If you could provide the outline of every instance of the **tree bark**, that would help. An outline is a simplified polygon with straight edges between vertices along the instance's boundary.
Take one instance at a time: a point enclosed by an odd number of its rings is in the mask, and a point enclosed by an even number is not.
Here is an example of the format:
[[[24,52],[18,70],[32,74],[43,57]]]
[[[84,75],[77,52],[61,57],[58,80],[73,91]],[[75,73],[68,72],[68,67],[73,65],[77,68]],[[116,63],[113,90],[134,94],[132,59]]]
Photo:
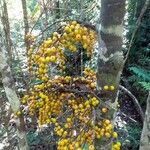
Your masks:
[[[143,129],[141,136],[140,145],[140,150],[149,150],[150,148],[150,91],[147,99],[147,105],[146,109],[144,122]]]
[[[27,11],[26,0],[21,0],[22,4],[23,14],[24,26],[24,30],[25,34],[24,35],[24,39],[27,51],[29,49],[29,45],[28,41],[26,37],[29,31],[28,17]]]
[[[61,13],[59,7],[60,9],[60,4],[59,0],[57,0],[55,3],[56,10],[55,11],[56,15],[56,19],[60,19],[61,17]]]
[[[8,64],[7,63],[6,59],[5,52],[1,51],[1,48],[0,50],[0,72],[2,75],[2,81],[3,85],[6,95],[7,98],[11,106],[12,111],[15,113],[20,110],[20,101],[15,91],[15,87],[12,75],[11,70]],[[19,122],[17,126],[18,126],[17,130],[17,134],[19,141],[19,146],[20,150],[28,150],[28,146],[26,138],[26,134],[24,124],[23,125],[24,121],[23,118],[19,118],[21,119],[18,119],[18,123]]]
[[[115,101],[119,85],[120,77],[122,72],[123,64],[124,61],[122,49],[123,37],[123,23],[125,12],[125,0],[102,0],[101,3],[101,16],[100,14],[101,24],[99,36],[99,53],[97,67],[97,86],[100,91],[105,93],[104,94],[105,96],[110,99],[111,99],[113,103]],[[112,92],[104,92],[102,88],[106,85],[111,86],[112,84],[115,88],[116,89]]]
[[[125,0],[101,0],[101,6],[100,23],[100,27],[98,36],[99,48],[99,53],[97,63],[97,88],[100,92],[101,98],[106,100],[106,104],[107,103],[115,110],[117,106],[118,95],[118,91],[121,73],[122,73],[124,63],[123,50],[122,52],[123,34],[123,24],[125,12]],[[96,140],[96,150],[103,150],[108,149],[106,150],[111,150],[112,145],[112,141],[110,140],[106,140],[108,141],[102,143],[100,140]],[[115,111],[111,110],[111,114],[110,112],[107,117],[113,120],[113,117],[115,113]],[[107,87],[114,86],[114,90],[104,90],[105,85],[109,86]],[[97,120],[99,120],[98,117]]]
[[[2,12],[1,19],[5,35],[6,44],[6,48],[8,53],[9,58],[9,62],[12,62],[13,56],[12,47],[12,43],[10,30],[10,26],[8,12],[7,5],[5,0],[3,0],[2,2],[1,0],[2,9],[3,7]]]

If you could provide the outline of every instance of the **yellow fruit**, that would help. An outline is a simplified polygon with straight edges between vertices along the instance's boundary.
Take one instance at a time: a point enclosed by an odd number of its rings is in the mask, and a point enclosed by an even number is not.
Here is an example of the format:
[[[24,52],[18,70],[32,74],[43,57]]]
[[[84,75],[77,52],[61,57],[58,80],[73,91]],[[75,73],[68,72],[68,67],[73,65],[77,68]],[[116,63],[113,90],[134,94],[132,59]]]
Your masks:
[[[21,111],[17,111],[16,113],[16,117],[17,115],[18,117],[21,116],[22,112],[21,114]]]
[[[83,35],[82,37],[83,41],[86,41],[87,40],[87,36]]]
[[[47,48],[46,51],[47,54],[50,54],[51,52],[51,48]]]
[[[52,39],[50,38],[45,42],[49,45],[53,44],[52,43]]]
[[[90,145],[89,148],[89,150],[95,150],[95,149],[94,145]]]
[[[69,150],[74,150],[74,146],[72,144],[70,145],[69,146]]]
[[[69,35],[65,32],[62,37],[66,39],[68,36]]]
[[[76,27],[74,25],[70,25],[70,29],[72,30]]]
[[[99,102],[100,101],[92,101],[92,105],[95,106],[97,106]]]
[[[95,83],[91,83],[90,86],[91,88],[95,88],[96,87]]]
[[[118,136],[117,132],[113,132],[113,136],[112,134],[113,138],[117,138]]]
[[[59,126],[59,125],[56,121],[55,126]]]
[[[62,136],[65,137],[66,137],[68,133],[66,132],[68,131],[64,131]]]
[[[79,34],[76,35],[76,40],[80,40],[81,39],[81,35]]]
[[[69,47],[70,51],[74,51],[74,46],[73,45],[69,45]]]
[[[69,26],[66,26],[64,30],[68,33],[71,32],[71,28],[70,30]]]
[[[83,105],[81,104],[79,104],[79,108],[82,109],[83,107]]]
[[[121,147],[121,142],[117,142],[116,144],[120,147]]]
[[[110,87],[111,92],[112,91],[116,89],[115,88],[112,84]]]
[[[77,107],[79,106],[75,105],[72,107],[76,110],[79,108]]]
[[[61,127],[60,132],[64,133],[62,132],[64,131],[63,128],[62,129]]]
[[[76,52],[77,50],[77,49],[74,45],[72,48],[72,52]]]
[[[61,150],[68,150],[67,146],[63,147],[63,149]]]
[[[45,60],[47,64],[48,63],[49,63],[51,59],[49,59],[51,58],[47,56]]]
[[[97,135],[96,138],[99,139],[101,138],[101,135]]]
[[[88,29],[85,27],[83,27],[83,31],[86,32],[87,32]]]
[[[77,23],[77,21],[72,21],[71,23],[72,25],[76,25]]]
[[[83,47],[85,49],[87,49],[88,45],[87,47],[87,44],[84,44]]]
[[[75,28],[78,29],[80,29],[80,24],[76,24]]]
[[[23,104],[27,103],[27,100],[26,99],[22,99],[21,103],[22,101],[22,105]]]
[[[58,33],[56,31],[55,33],[54,31],[53,36],[58,37]]]
[[[56,42],[58,38],[55,36],[53,36],[53,41]]]
[[[93,96],[92,101],[96,101],[97,99],[98,98],[94,97]]]
[[[45,58],[41,57],[39,60],[40,63],[45,63]]]
[[[85,105],[89,105],[91,103],[87,100],[85,103]]]
[[[113,128],[113,125],[111,124],[110,124],[106,127],[110,130],[114,129]]]
[[[67,118],[67,122],[71,122],[71,118]]]
[[[49,123],[52,121],[49,119],[47,119],[46,122]]]
[[[107,127],[106,125],[105,130],[106,132],[110,132],[111,130],[108,125]]]
[[[57,135],[62,136],[62,132],[59,130],[58,132],[57,130]]]
[[[51,56],[50,58],[50,62],[55,62],[56,61],[56,57],[55,56]]]
[[[109,89],[108,85],[105,85],[104,88],[104,90],[108,90]]]
[[[107,113],[108,111],[108,109],[104,107],[103,109],[102,107],[102,113]]]
[[[76,148],[79,148],[79,142],[76,142],[75,145]]]
[[[56,118],[51,118],[51,121],[54,123],[56,123],[57,119],[56,121]]]
[[[105,135],[106,138],[110,138],[111,136],[112,135],[108,132],[106,132]]]
[[[86,107],[87,109],[91,107],[89,103],[87,106],[86,104]]]
[[[103,122],[108,125],[109,123],[110,125],[111,121],[107,119]]]
[[[116,150],[120,150],[120,147],[116,144],[112,146],[114,147],[111,149]]]

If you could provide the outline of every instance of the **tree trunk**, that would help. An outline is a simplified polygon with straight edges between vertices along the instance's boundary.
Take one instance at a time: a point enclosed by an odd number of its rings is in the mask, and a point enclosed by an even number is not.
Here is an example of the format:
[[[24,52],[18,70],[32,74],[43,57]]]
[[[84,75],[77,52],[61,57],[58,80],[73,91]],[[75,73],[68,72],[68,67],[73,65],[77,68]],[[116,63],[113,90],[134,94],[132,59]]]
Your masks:
[[[21,0],[22,2],[23,15],[24,25],[24,32],[25,30],[24,39],[27,51],[29,49],[29,45],[28,41],[26,37],[29,31],[28,17],[27,12],[26,0]]]
[[[3,29],[5,34],[6,46],[9,58],[9,63],[10,65],[11,63],[10,62],[12,62],[13,55],[12,50],[12,43],[10,29],[9,19],[8,14],[7,5],[5,0],[4,0],[0,2],[3,9],[2,8],[1,22],[2,20]]]
[[[11,108],[13,111],[15,115],[18,110],[19,112],[20,106],[20,101],[15,91],[15,88],[13,79],[11,74],[11,70],[8,64],[7,63],[6,59],[5,52],[2,52],[0,49],[0,72],[2,75],[2,81],[3,85],[6,95],[7,98],[11,106]],[[17,135],[19,139],[19,146],[20,150],[28,150],[28,147],[26,137],[26,133],[24,127],[25,129],[23,122],[24,122],[23,118],[21,118],[18,120],[19,122],[17,130]]]
[[[147,99],[147,105],[146,109],[144,122],[143,129],[141,136],[140,146],[140,150],[149,150],[150,148],[150,91]]]
[[[60,19],[61,17],[60,8],[60,4],[59,0],[58,0],[55,2],[55,6],[56,10],[55,11],[56,15],[56,19]]]
[[[122,47],[123,39],[123,22],[125,11],[125,0],[102,0],[101,3],[101,17],[100,15],[101,23],[100,32],[101,38],[99,38],[99,52],[97,74],[97,85],[99,89],[103,91],[103,87],[106,85],[111,86],[112,84],[115,88],[115,91],[111,92],[104,93],[106,97],[111,99],[114,103],[116,96],[118,90],[120,78],[121,72],[122,74],[123,62],[124,62],[123,57]]]
[[[123,23],[125,12],[125,0],[101,0],[101,6],[100,25],[101,25],[99,30],[100,30],[98,38],[99,46],[99,52],[97,66],[97,88],[100,92],[102,99],[105,99],[108,104],[115,109],[117,105],[116,104],[118,97],[117,95],[119,86],[120,78],[123,68],[124,60],[122,48],[123,38]],[[110,150],[112,145],[112,141],[107,140],[107,142],[103,144],[98,140],[96,142],[96,150],[103,150],[105,149]],[[109,86],[114,86],[114,90],[104,90],[104,86],[106,86],[107,85],[109,89],[111,87]],[[108,114],[108,118],[111,118],[113,121],[113,115],[116,113],[114,112],[110,114]]]

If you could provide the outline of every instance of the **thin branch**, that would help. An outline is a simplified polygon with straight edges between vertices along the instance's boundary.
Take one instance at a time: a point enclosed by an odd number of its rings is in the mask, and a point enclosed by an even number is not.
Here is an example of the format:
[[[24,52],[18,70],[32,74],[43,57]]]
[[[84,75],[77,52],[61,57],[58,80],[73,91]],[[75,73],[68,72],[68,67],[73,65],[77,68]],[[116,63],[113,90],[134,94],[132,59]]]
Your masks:
[[[126,113],[121,112],[121,116],[122,115],[127,118],[134,122],[138,122],[136,120],[132,118],[125,114]]]
[[[125,57],[124,64],[125,64],[128,58],[129,54],[131,50],[132,45],[134,40],[135,34],[136,34],[138,29],[140,25],[145,12],[146,12],[146,11],[148,7],[148,3],[149,5],[150,0],[146,0],[144,5],[138,18],[136,22],[136,27],[132,34],[131,39],[129,45],[129,47],[127,53]]]
[[[42,32],[37,35],[36,36],[36,37],[40,36],[46,31],[53,26],[58,23],[63,22],[70,21],[68,20],[58,20],[54,22],[48,26],[43,30],[41,31]]]
[[[62,22],[73,21],[75,20],[66,19],[62,20],[58,20],[54,22],[48,26],[42,31],[40,31],[42,32],[37,35],[36,36],[36,37],[40,36],[50,28],[56,24]],[[92,24],[78,20],[76,20],[78,23],[84,26],[93,30],[97,32],[96,26]]]
[[[27,10],[27,5],[26,7],[27,3],[26,5],[26,0],[22,0],[22,4],[23,14],[24,24],[25,30],[25,34],[26,36],[29,31],[28,17]]]
[[[45,0],[42,0],[43,4],[43,8],[45,15],[45,26],[49,25],[48,24],[48,20],[47,7],[45,2],[43,1]]]
[[[44,13],[45,11],[44,9],[39,16],[37,20],[33,26],[30,31],[31,34],[33,30],[38,22]],[[49,3],[49,1],[47,1],[47,4],[46,2],[45,7],[47,7]]]
[[[129,95],[131,97],[134,104],[137,110],[140,115],[142,121],[144,121],[144,114],[140,105],[138,101],[134,95],[127,89],[123,86],[121,85],[119,85],[119,88]]]
[[[3,5],[1,4],[3,9],[2,10],[2,15],[0,17],[2,22],[3,28],[5,35],[6,45],[7,51],[9,55],[9,65],[11,66],[11,63],[10,62],[11,62],[13,58],[12,43],[10,30],[10,26],[8,12],[7,4],[5,0],[3,0]]]

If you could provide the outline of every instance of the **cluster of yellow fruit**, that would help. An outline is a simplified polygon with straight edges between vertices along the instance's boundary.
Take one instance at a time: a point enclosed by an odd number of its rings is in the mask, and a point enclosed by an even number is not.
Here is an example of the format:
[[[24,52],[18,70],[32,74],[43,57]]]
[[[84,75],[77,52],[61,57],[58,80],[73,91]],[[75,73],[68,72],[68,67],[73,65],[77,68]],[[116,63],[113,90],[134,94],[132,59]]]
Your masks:
[[[34,62],[38,67],[35,72],[35,75],[40,79],[43,81],[48,81],[48,71],[50,71],[49,68],[49,64],[52,63],[56,63],[59,67],[61,69],[65,69],[64,63],[65,65],[65,59],[63,51],[63,47],[59,46],[55,47],[57,46],[53,46],[51,45],[55,42],[50,38],[44,42],[40,47],[39,52],[38,50],[37,54],[33,55],[33,58],[32,58]]]
[[[106,116],[109,111],[108,107],[102,107],[100,99],[93,93],[96,89],[96,73],[90,68],[85,68],[82,77],[62,76],[49,77],[50,68],[49,64],[54,63],[62,70],[66,69],[65,68],[65,61],[64,48],[68,49],[72,52],[76,52],[79,44],[82,44],[84,49],[86,49],[86,53],[90,56],[92,53],[94,44],[96,40],[96,32],[89,29],[79,24],[75,20],[66,26],[61,34],[54,32],[53,37],[48,39],[44,41],[36,52],[31,48],[28,50],[29,64],[29,68],[34,74],[36,78],[41,80],[43,82],[36,85],[35,84],[21,100],[22,104],[28,106],[28,113],[32,116],[36,116],[38,123],[40,127],[45,124],[52,125],[57,136],[61,137],[60,138],[57,144],[58,145],[57,150],[84,150],[84,145],[88,145],[89,150],[95,150],[94,143],[94,138],[101,139],[101,138],[108,139],[117,139],[118,136],[116,132],[113,132],[113,126],[110,120]],[[106,115],[105,118],[102,117],[97,123],[96,118],[96,112],[99,112]],[[109,87],[104,87],[105,90],[114,90],[114,87],[112,85]],[[115,148],[119,145],[119,144],[113,146],[113,150],[119,150]]]
[[[104,90],[109,91],[114,91],[115,89],[116,88],[112,85],[108,86],[109,85],[105,85],[104,88]]]
[[[120,150],[121,148],[121,144],[122,143],[118,142],[114,144],[113,143],[112,150]]]
[[[67,25],[64,29],[64,33],[62,35],[60,42],[67,48],[73,52],[76,52],[77,50],[77,46],[80,42],[82,44],[84,49],[86,49],[87,53],[88,56],[92,55],[93,49],[94,43],[95,45],[96,37],[96,32],[90,29],[90,30],[83,26],[82,26],[75,21],[72,21],[71,23]]]
[[[116,132],[113,132],[113,127],[111,121],[108,119],[102,118],[96,125],[93,119],[94,117],[93,111],[96,110],[100,111],[105,114],[109,112],[107,107],[103,107],[100,109],[97,107],[100,106],[101,102],[98,98],[89,93],[97,88],[92,86],[91,85],[91,81],[94,81],[95,77],[91,76],[90,68],[86,68],[84,72],[89,69],[89,75],[87,74],[83,77],[73,77],[69,76],[61,77],[63,76],[58,76],[53,79],[48,81],[49,82],[44,83],[34,86],[30,93],[31,94],[26,95],[22,98],[22,102],[25,106],[26,103],[29,107],[29,114],[38,117],[38,122],[40,126],[44,124],[54,125],[54,130],[56,135],[61,137],[58,143],[58,150],[83,150],[83,144],[87,144],[90,150],[95,150],[93,143],[95,138],[99,139],[104,138],[108,139],[113,138],[117,138],[118,136]],[[89,94],[83,93],[88,92]]]
[[[87,77],[92,77],[96,79],[96,75],[95,71],[88,67],[87,66],[84,70],[84,75]]]
[[[36,68],[36,72],[34,69],[33,72],[38,78],[44,81],[47,81],[48,79],[49,64],[52,63],[56,63],[59,68],[63,70],[65,69],[65,62],[64,49],[67,49],[71,51],[72,52],[77,52],[79,43],[80,44],[84,46],[82,47],[86,50],[86,54],[89,56],[91,56],[93,51],[93,49],[96,39],[96,32],[83,26],[79,24],[75,21],[71,21],[63,30],[63,33],[60,34],[56,32],[53,33],[53,37],[51,38],[49,38],[42,43],[37,51],[36,51],[31,47],[28,51],[28,55],[29,61],[28,66],[31,73],[33,65],[34,64],[35,64],[39,67]],[[31,38],[29,37],[28,37],[29,39]]]
[[[83,95],[85,95],[84,91],[83,90],[85,89],[89,91],[95,90],[96,88],[96,83],[92,84],[94,81],[92,77],[87,79],[84,77],[76,77],[64,76],[66,77],[60,76],[55,77],[55,78],[41,84],[37,85],[32,88],[31,92],[26,95],[22,98],[22,104],[27,104],[29,107],[29,111],[30,115],[36,115],[38,109],[39,124],[41,125],[52,121],[48,118],[50,118],[53,116],[59,116],[62,112],[63,114],[63,109],[64,105],[72,110],[72,112],[78,115],[78,112],[82,116],[85,111],[88,111],[85,109],[89,109],[98,105],[99,104],[99,100],[95,97],[88,95],[88,100],[84,98],[80,95],[77,93],[83,91]],[[74,93],[76,92],[77,94]],[[76,96],[76,101],[75,99]]]

